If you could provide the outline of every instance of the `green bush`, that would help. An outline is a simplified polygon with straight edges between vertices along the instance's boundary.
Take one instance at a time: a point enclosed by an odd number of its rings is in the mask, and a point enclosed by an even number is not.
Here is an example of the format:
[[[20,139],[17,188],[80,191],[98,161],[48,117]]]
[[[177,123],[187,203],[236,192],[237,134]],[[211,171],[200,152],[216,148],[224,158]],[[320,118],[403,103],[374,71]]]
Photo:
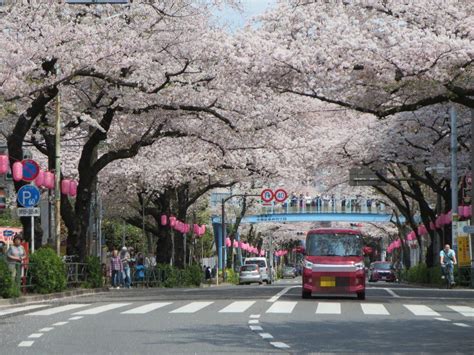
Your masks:
[[[419,264],[412,267],[408,270],[403,273],[402,279],[414,283],[429,284],[434,285],[443,286],[445,281],[441,278],[442,274],[441,268],[440,266],[436,266],[429,268],[424,264]],[[454,269],[454,278],[456,283],[462,285],[469,285],[469,275],[461,270],[456,266]]]
[[[407,273],[407,279],[409,282],[426,284],[430,282],[429,277],[428,269],[426,265],[427,264],[421,263],[417,265],[410,268]]]
[[[102,267],[100,261],[99,257],[93,256],[88,256],[85,261],[86,263],[86,271],[87,277],[84,286],[88,288],[98,288],[103,287]]]
[[[226,269],[226,282],[234,284],[238,284],[239,282],[239,274],[230,268],[228,269]]]
[[[19,285],[14,282],[11,272],[8,267],[8,265],[5,260],[0,260],[0,296],[4,298],[8,298],[17,297],[20,295]]]
[[[199,265],[195,264],[190,266],[189,266],[185,269],[186,277],[186,285],[199,287],[201,283],[203,273],[201,268]]]
[[[42,294],[61,291],[65,289],[67,281],[64,264],[59,256],[50,248],[44,247],[46,248],[41,248],[31,255],[30,260],[30,272],[33,291]]]

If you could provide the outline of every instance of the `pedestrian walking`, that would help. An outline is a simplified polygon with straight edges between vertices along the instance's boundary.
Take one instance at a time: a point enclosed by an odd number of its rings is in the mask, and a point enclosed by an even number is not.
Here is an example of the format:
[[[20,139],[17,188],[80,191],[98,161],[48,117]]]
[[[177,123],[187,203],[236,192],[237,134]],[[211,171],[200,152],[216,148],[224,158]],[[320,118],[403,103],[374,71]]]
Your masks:
[[[123,285],[124,287],[129,288],[131,287],[131,278],[130,265],[131,257],[129,252],[128,251],[126,246],[123,246],[121,251],[120,253],[120,257],[123,267],[122,275]]]
[[[111,280],[112,288],[120,289],[120,281],[121,275],[123,271],[123,265],[121,260],[116,249],[114,249],[112,253],[112,256],[110,262],[111,276]]]
[[[24,248],[21,244],[23,238],[22,233],[17,233],[14,237],[13,241],[13,245],[8,249],[7,254],[7,261],[9,264],[9,268],[12,274],[13,279],[19,284],[21,279],[21,265],[24,260],[26,253]]]
[[[206,282],[208,282],[209,283],[211,279],[211,269],[208,265],[208,267],[206,267],[205,272],[205,276]]]

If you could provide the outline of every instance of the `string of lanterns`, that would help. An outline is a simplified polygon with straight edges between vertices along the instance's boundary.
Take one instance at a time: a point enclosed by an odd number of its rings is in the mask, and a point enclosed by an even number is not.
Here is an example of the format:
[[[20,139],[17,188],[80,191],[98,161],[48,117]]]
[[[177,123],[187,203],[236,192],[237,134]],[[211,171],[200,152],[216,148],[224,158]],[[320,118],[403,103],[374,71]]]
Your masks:
[[[169,225],[173,229],[183,234],[188,234],[191,230],[191,224],[184,223],[173,216],[168,216],[164,214],[161,217],[161,225],[164,226]],[[206,229],[206,225],[199,226],[197,223],[192,225],[194,235],[195,235],[199,238],[205,234]]]
[[[54,190],[55,186],[55,174],[50,171],[44,171],[39,168],[38,174],[34,180],[34,184],[39,188]],[[75,197],[77,193],[78,182],[76,180],[68,179],[63,179],[61,182],[61,193],[68,196]],[[17,161],[13,163],[11,170],[13,179],[16,182],[24,180],[23,172],[24,166],[21,161]],[[7,174],[9,171],[9,156],[2,154],[0,157],[0,174]]]

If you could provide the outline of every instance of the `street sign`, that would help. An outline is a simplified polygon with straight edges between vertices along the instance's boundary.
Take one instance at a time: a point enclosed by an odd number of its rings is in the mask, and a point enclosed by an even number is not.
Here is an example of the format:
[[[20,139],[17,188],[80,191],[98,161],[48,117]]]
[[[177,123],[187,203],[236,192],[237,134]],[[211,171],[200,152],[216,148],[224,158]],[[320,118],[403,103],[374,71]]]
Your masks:
[[[19,208],[17,209],[17,213],[19,217],[33,217],[40,216],[40,208],[38,207],[33,207],[31,208]]]
[[[3,236],[6,237],[11,237],[16,233],[12,230],[4,230],[3,232]]]
[[[457,255],[458,259],[458,263],[460,267],[470,267],[471,263],[470,246],[469,236],[462,237],[458,236],[458,250]]]
[[[349,171],[349,186],[385,186],[386,184],[384,181],[380,180],[376,173],[378,173],[384,176],[387,174],[381,169],[375,170],[365,167],[360,167],[356,168],[351,168]]]
[[[24,207],[34,207],[39,203],[40,197],[40,191],[36,186],[30,185],[24,185],[19,189],[18,193],[17,200],[20,205]]]
[[[272,190],[270,189],[264,189],[261,193],[261,195],[260,195],[263,202],[268,203],[272,201],[274,197],[274,194]]]
[[[29,182],[34,180],[38,176],[40,169],[39,165],[33,160],[31,159],[24,159],[26,160],[22,160],[23,172],[23,180]]]
[[[474,234],[474,226],[466,225],[468,226],[464,226],[463,228],[463,232],[469,234]]]
[[[288,198],[288,196],[287,192],[283,189],[279,189],[275,191],[274,196],[276,201],[282,203]]]

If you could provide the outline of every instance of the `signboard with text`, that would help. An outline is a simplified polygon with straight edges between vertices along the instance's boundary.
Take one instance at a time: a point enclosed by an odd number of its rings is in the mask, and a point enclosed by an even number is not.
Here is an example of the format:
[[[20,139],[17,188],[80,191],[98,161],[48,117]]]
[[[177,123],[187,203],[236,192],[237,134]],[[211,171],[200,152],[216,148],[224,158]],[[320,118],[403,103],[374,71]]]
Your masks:
[[[470,244],[470,237],[468,236],[458,236],[457,241],[457,255],[459,267],[470,267],[471,265]]]

